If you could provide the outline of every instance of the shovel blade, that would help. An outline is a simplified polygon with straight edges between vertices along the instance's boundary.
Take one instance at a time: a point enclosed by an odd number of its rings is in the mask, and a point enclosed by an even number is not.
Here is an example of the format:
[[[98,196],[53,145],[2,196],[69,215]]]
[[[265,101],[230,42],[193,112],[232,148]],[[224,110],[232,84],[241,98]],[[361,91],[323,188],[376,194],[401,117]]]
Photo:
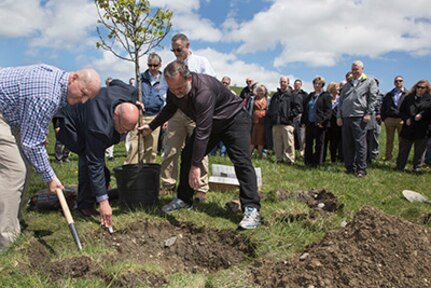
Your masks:
[[[431,203],[427,198],[420,194],[414,191],[408,190],[403,190],[402,193],[405,198],[410,202],[418,202]]]

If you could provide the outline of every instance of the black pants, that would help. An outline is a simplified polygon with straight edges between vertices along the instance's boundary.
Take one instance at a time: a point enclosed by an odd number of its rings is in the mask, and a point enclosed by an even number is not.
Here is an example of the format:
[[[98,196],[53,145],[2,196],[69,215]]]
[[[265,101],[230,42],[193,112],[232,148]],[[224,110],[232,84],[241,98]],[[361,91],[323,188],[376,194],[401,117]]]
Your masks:
[[[87,159],[85,153],[79,155],[78,166],[78,187],[77,204],[79,209],[93,208],[96,203],[96,196],[92,188],[92,184],[90,178],[90,171],[88,168],[88,164]],[[105,165],[104,170],[104,174],[106,182],[106,187],[108,188],[110,182],[110,178],[111,174],[108,168]]]
[[[399,140],[399,152],[396,163],[397,170],[404,170],[411,150],[412,146],[414,146],[413,169],[419,168],[423,155],[426,150],[427,142],[427,138],[413,140],[407,139],[400,137]]]
[[[57,161],[60,161],[65,160],[69,157],[70,153],[69,149],[65,146],[58,140],[56,140],[55,145],[55,157]]]
[[[260,199],[257,190],[257,181],[255,171],[251,161],[250,149],[250,134],[251,120],[246,111],[242,108],[233,118],[226,120],[214,121],[206,152],[207,155],[221,140],[227,148],[227,153],[233,164],[235,169],[236,175],[240,185],[240,199],[242,207],[247,207],[260,208]],[[195,133],[193,133],[187,142],[182,152],[181,157],[180,178],[177,193],[177,197],[190,205],[193,199],[194,191],[189,185],[188,181],[188,177],[191,166],[191,162],[193,150],[193,144],[195,140]]]
[[[325,163],[328,147],[329,149],[331,162],[334,163],[338,160],[343,161],[342,144],[341,127],[337,126],[335,123],[331,123],[331,125],[335,125],[328,128],[326,132],[325,139],[325,143],[323,160]]]
[[[315,125],[315,123],[310,123],[306,125],[305,134],[305,140],[304,161],[305,165],[310,166],[320,166],[323,162],[324,151],[323,147],[325,139],[326,128],[321,128]]]

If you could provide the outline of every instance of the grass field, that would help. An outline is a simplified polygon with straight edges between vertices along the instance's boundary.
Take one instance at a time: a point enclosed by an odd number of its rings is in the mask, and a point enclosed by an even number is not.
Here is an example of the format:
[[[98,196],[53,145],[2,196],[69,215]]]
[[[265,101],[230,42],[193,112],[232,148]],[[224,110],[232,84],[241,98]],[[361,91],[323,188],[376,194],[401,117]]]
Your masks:
[[[430,179],[431,171],[429,167],[424,168],[424,174],[418,175],[393,171],[394,162],[375,161],[368,171],[368,176],[362,179],[344,173],[343,164],[327,164],[317,169],[307,169],[300,160],[293,166],[273,164],[273,155],[267,159],[253,158],[254,166],[262,168],[263,180],[263,193],[268,196],[262,203],[261,213],[265,220],[265,224],[254,231],[238,232],[250,238],[256,245],[256,258],[283,259],[303,250],[305,246],[322,238],[326,232],[339,228],[342,221],[349,221],[358,209],[365,205],[376,207],[392,215],[398,215],[413,222],[421,223],[424,215],[431,212],[428,205],[420,203],[409,203],[400,195],[403,189],[416,190],[431,199]],[[49,231],[37,239],[50,249],[50,258],[56,260],[79,255],[72,240],[64,218],[60,212],[55,211],[41,212],[24,212],[24,218],[28,226],[13,247],[0,257],[0,287],[106,287],[100,281],[89,279],[67,279],[60,283],[51,283],[43,273],[26,269],[22,270],[18,269],[23,263],[28,263],[24,250],[30,248],[39,231]],[[344,207],[342,210],[319,218],[311,223],[302,220],[289,222],[278,220],[277,215],[283,214],[308,213],[309,209],[304,203],[294,199],[278,201],[271,196],[275,190],[306,191],[313,188],[324,189],[335,194]],[[237,224],[220,211],[226,203],[236,197],[238,193],[210,191],[207,202],[196,210],[175,212],[174,217],[179,221],[191,222],[200,227],[224,230],[235,230]],[[251,261],[211,274],[182,273],[169,276],[167,287],[244,287],[251,287],[245,283],[241,284],[242,275]],[[94,231],[100,228],[97,222],[75,217],[76,226],[85,245],[82,253],[97,262],[108,249],[92,238]],[[116,206],[114,210],[114,228],[119,229],[142,218],[150,221],[165,221],[159,214],[140,211],[127,213]],[[54,160],[52,165],[61,181],[66,185],[77,184],[77,156],[72,154],[70,163],[58,164]],[[103,269],[115,277],[125,271],[132,269],[151,269],[141,264],[120,260],[113,267],[100,262]],[[120,143],[115,148],[115,161],[107,162],[109,169],[121,165],[125,157],[124,143]],[[34,172],[26,199],[45,186]],[[230,164],[229,158],[210,157],[210,163]],[[51,132],[48,150],[52,161],[54,140]],[[174,196],[163,196],[160,202],[165,203]],[[384,141],[381,140],[381,155],[384,150]],[[156,271],[161,271],[161,267],[152,267]],[[385,139],[383,129],[381,139]],[[407,166],[411,170],[411,161]]]

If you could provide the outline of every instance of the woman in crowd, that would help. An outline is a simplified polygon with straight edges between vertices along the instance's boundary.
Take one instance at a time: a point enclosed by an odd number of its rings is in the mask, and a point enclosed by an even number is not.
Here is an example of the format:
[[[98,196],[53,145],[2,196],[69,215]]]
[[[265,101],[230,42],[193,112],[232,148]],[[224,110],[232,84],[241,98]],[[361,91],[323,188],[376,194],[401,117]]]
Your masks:
[[[267,89],[265,85],[259,83],[255,85],[253,93],[255,95],[251,97],[248,107],[249,113],[251,113],[252,121],[251,143],[250,148],[250,152],[253,153],[254,149],[257,147],[259,158],[261,159],[263,154],[263,150],[265,145],[265,129],[265,119],[267,107],[269,106],[269,99],[267,95]]]
[[[400,134],[399,153],[397,159],[396,170],[404,171],[412,145],[414,145],[413,170],[414,173],[420,173],[420,164],[422,156],[425,152],[427,140],[427,132],[431,117],[431,105],[430,84],[428,80],[420,80],[414,85],[409,93],[405,98],[400,108],[400,115],[404,123],[403,124]]]
[[[330,125],[326,133],[325,142],[324,161],[326,157],[326,152],[329,145],[330,156],[331,162],[334,163],[338,160],[342,160],[342,152],[341,139],[342,141],[341,132],[341,128],[336,123],[337,118],[338,102],[340,88],[339,84],[335,82],[328,83],[327,90],[331,96],[332,102],[332,113],[330,121]]]
[[[317,167],[323,163],[323,155],[324,150],[323,147],[325,139],[325,135],[326,131],[329,126],[332,113],[332,104],[331,95],[327,92],[324,91],[325,79],[318,75],[313,81],[314,91],[309,94],[305,102],[304,109],[301,120],[302,125],[306,127],[305,134],[305,143],[304,162],[306,166]]]

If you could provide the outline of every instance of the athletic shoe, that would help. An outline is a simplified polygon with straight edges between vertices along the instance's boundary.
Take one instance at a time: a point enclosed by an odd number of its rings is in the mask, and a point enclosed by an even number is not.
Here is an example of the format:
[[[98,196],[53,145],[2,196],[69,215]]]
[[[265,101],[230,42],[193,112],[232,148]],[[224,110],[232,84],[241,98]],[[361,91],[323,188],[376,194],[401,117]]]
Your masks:
[[[245,207],[244,216],[238,226],[243,229],[254,229],[258,227],[261,223],[261,218],[259,212],[256,208],[250,207]]]

